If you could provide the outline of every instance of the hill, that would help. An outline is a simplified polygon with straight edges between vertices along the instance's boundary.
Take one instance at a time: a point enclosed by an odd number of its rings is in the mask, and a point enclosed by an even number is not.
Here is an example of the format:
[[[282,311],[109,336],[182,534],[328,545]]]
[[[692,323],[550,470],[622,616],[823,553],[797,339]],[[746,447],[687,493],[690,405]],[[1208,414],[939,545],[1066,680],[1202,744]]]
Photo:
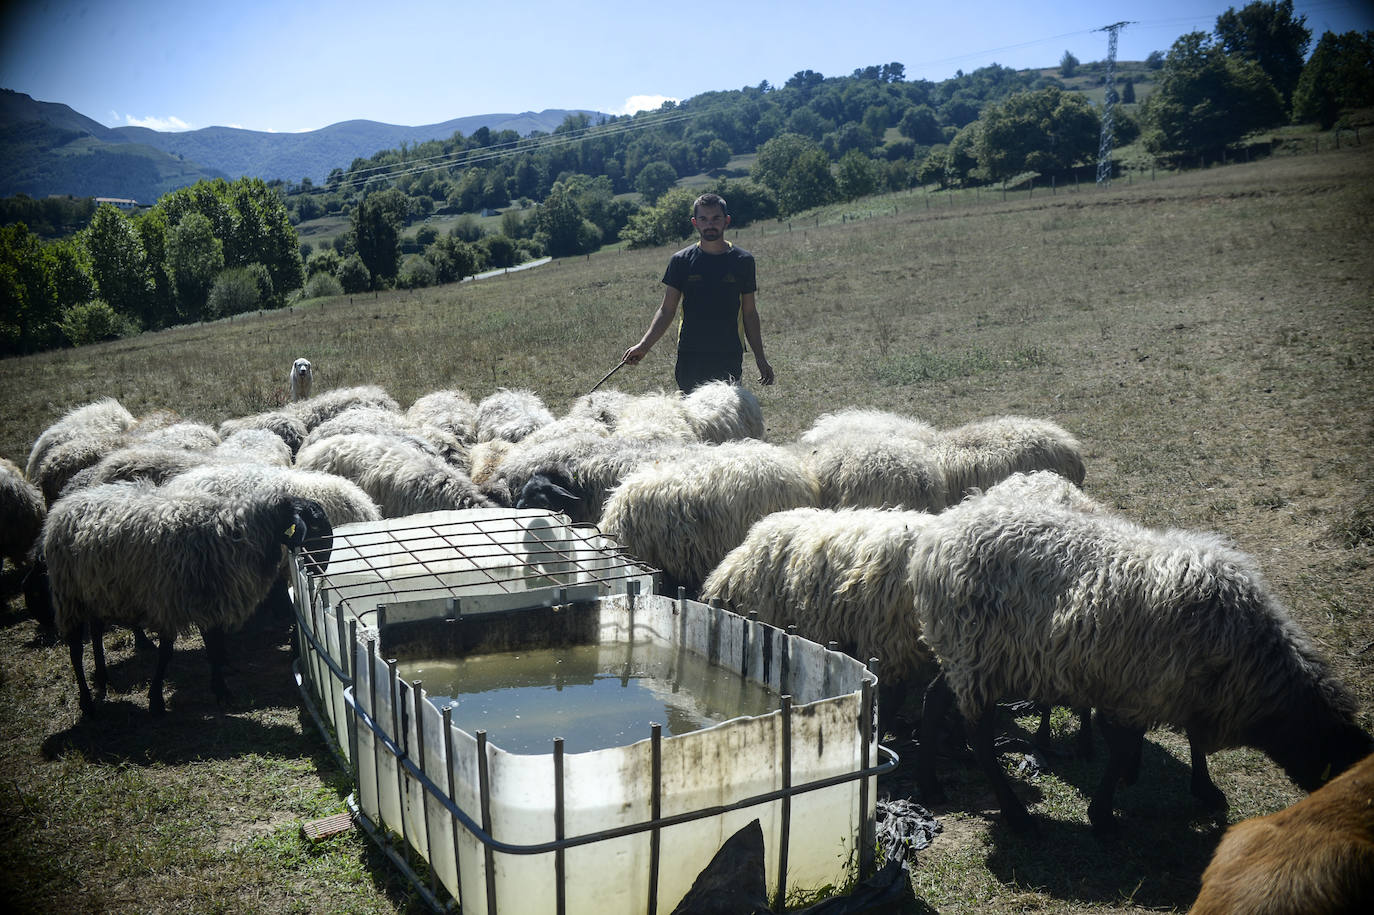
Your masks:
[[[6,89],[0,91],[0,171],[0,197],[24,194],[37,198],[54,194],[132,198],[149,204],[170,190],[226,174],[200,165],[117,133],[63,104],[37,101],[24,94]]]
[[[109,128],[63,104],[39,101],[13,90],[0,88],[0,196],[27,195],[40,198],[51,194],[124,197],[150,203],[171,190],[216,177],[233,179],[245,176],[296,181],[306,177],[322,182],[333,168],[347,168],[354,160],[382,150],[452,136],[456,130],[468,135],[485,126],[493,131],[512,130],[523,137],[534,131],[553,132],[569,114],[585,113],[598,119],[598,112],[549,109],[538,112],[485,114],[414,127],[363,120],[344,121],[315,131],[285,134],[220,127],[173,133],[137,127]]]
[[[110,131],[122,138],[142,143],[226,173],[231,179],[246,176],[297,182],[306,177],[321,183],[333,168],[346,168],[358,157],[368,157],[380,150],[451,137],[456,130],[468,136],[484,126],[494,132],[512,130],[522,137],[534,131],[552,132],[571,114],[585,113],[597,119],[603,115],[592,111],[548,109],[538,112],[483,114],[422,126],[402,126],[367,120],[350,120],[302,133],[276,133],[217,126],[182,132],[163,132],[137,127],[120,127]]]

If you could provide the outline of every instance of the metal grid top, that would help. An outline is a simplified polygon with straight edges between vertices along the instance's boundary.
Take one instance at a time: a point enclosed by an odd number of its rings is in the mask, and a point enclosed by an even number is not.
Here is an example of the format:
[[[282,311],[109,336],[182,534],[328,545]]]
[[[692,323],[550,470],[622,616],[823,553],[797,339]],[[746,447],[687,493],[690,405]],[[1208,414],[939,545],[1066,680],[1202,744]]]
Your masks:
[[[339,603],[351,606],[355,613],[378,604],[415,603],[438,599],[506,595],[503,605],[524,602],[531,606],[549,601],[534,593],[588,586],[601,595],[624,589],[626,581],[650,577],[654,572],[625,553],[623,549],[590,525],[574,525],[564,516],[541,510],[473,509],[437,512],[340,526],[335,532],[331,549],[302,550],[298,557],[304,569],[325,568],[316,578],[317,590],[331,592]]]

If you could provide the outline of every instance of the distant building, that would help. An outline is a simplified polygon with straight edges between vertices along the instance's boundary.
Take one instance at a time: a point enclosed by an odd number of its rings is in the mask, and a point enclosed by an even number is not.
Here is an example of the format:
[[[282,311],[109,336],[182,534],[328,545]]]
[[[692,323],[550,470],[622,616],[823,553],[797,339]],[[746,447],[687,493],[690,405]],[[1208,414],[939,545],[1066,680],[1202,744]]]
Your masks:
[[[122,210],[133,210],[139,208],[140,204],[136,200],[127,198],[101,197],[96,197],[95,202],[97,207],[103,204],[110,204]]]

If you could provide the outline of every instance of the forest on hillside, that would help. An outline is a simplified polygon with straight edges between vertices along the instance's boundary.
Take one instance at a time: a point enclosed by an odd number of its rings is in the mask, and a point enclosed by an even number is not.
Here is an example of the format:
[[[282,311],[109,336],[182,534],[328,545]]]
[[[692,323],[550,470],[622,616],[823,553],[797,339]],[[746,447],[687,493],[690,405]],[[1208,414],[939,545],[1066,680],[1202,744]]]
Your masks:
[[[22,219],[37,219],[58,235],[71,226],[72,205],[13,199],[0,203],[0,353],[29,352],[284,304],[290,298],[442,283],[538,257],[579,255],[612,244],[642,248],[686,238],[691,199],[708,189],[728,199],[734,225],[788,216],[831,203],[917,187],[951,188],[1039,179],[1046,182],[1097,169],[1101,150],[1131,146],[1162,167],[1227,156],[1258,133],[1293,121],[1337,128],[1374,101],[1374,33],[1323,34],[1308,58],[1312,34],[1289,0],[1258,1],[1219,16],[1213,33],[1191,32],[1141,63],[1081,62],[1066,50],[1057,67],[1022,72],[994,64],[938,82],[907,79],[901,62],[870,65],[838,77],[800,70],[784,83],[710,92],[648,112],[599,120],[575,114],[550,133],[489,130],[385,150],[332,170],[325,182],[204,181],[166,196],[145,212],[128,215],[108,205],[95,210],[86,229],[45,242]],[[331,217],[343,227],[324,243],[300,242],[294,227]],[[444,233],[425,221],[436,215],[463,215]],[[499,212],[499,232],[487,227]]]

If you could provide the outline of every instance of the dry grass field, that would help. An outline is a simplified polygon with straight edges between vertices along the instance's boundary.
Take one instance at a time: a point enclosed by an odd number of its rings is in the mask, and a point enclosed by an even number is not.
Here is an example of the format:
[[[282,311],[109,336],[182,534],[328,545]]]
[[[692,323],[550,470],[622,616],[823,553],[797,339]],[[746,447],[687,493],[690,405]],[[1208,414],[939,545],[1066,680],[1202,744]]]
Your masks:
[[[823,412],[851,405],[902,411],[944,427],[1007,412],[1057,421],[1085,443],[1088,493],[1143,524],[1221,531],[1258,559],[1270,582],[1359,698],[1365,727],[1374,724],[1374,148],[1362,146],[1065,192],[951,198],[913,193],[871,199],[785,222],[747,227],[735,239],[758,256],[764,338],[780,383],[760,392],[770,442],[791,440]],[[40,912],[418,912],[405,886],[359,833],[309,844],[300,824],[342,810],[349,788],[298,702],[284,633],[244,633],[235,640],[237,707],[215,709],[199,640],[180,642],[169,676],[167,716],[149,719],[144,696],[153,661],[116,637],[111,650],[112,697],[97,720],[80,716],[65,648],[41,643],[18,597],[0,615],[0,892],[12,910]],[[290,361],[309,356],[321,387],[379,383],[404,405],[432,389],[459,387],[477,399],[502,386],[534,389],[557,413],[593,385],[640,335],[658,301],[667,249],[569,259],[520,273],[441,288],[310,302],[286,310],[0,363],[0,454],[22,465],[37,434],[69,408],[109,395],[137,414],[166,407],[204,422],[259,411],[282,401]],[[1005,831],[980,774],[944,766],[951,802],[936,809],[945,828],[914,870],[916,892],[941,913],[1186,911],[1225,822],[1285,807],[1301,794],[1265,756],[1244,749],[1215,755],[1212,774],[1233,805],[1222,819],[1199,812],[1187,790],[1187,746],[1177,733],[1148,734],[1140,783],[1117,793],[1124,834],[1106,843],[1090,835],[1085,806],[1100,763],[1054,758],[1049,772],[1016,783],[1043,828],[1035,841]],[[630,392],[671,386],[671,345],[612,382]],[[885,790],[909,793],[910,740],[894,735],[907,760]]]

